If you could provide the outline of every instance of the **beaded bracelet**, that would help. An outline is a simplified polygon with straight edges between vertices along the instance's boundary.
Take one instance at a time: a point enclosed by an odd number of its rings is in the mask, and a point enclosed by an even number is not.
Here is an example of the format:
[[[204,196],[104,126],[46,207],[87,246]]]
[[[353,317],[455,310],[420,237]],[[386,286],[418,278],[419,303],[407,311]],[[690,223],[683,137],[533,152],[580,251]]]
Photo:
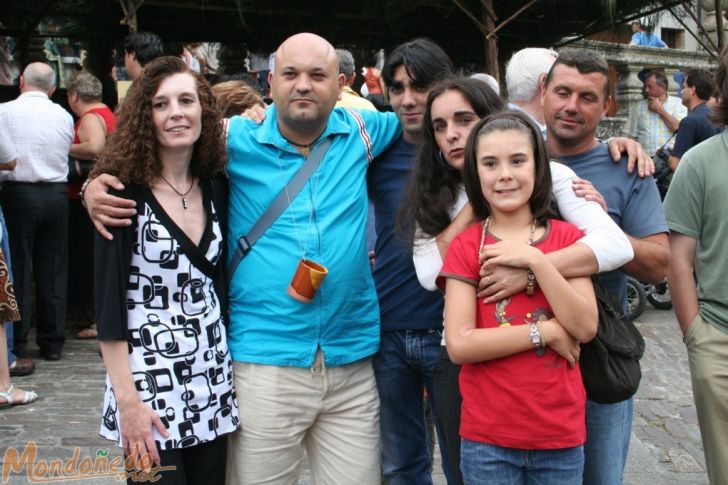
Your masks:
[[[80,190],[80,196],[82,205],[85,209],[87,207],[85,201],[84,196],[85,198],[85,192],[88,186],[91,182],[94,179],[88,178],[87,178],[82,185],[81,189]]]

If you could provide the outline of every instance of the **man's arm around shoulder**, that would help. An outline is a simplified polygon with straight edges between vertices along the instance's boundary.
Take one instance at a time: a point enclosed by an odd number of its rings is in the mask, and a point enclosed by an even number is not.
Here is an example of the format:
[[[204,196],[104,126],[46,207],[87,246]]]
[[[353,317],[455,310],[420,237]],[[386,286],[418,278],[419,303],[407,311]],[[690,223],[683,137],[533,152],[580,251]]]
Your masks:
[[[656,284],[661,283],[667,274],[670,251],[667,234],[665,233],[659,233],[640,238],[635,238],[627,234],[634,252],[634,259],[622,267],[623,271],[641,281]]]
[[[373,156],[376,157],[398,140],[402,132],[401,125],[396,115],[392,112],[364,111],[352,110],[348,109],[349,112],[359,116],[363,121],[366,132],[371,139]]]

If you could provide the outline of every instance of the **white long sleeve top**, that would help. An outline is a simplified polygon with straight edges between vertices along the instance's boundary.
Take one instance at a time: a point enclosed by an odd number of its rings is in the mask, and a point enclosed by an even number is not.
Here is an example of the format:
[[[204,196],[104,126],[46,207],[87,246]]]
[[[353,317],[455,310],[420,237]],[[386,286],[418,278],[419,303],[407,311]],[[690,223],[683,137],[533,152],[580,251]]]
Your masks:
[[[600,272],[610,271],[618,268],[631,260],[634,255],[631,245],[625,234],[597,202],[587,201],[573,193],[572,180],[577,176],[570,168],[563,164],[553,161],[550,163],[553,185],[553,192],[561,215],[565,220],[578,227],[586,235],[578,241],[589,247],[595,255]],[[434,237],[416,234],[413,252],[413,259],[419,282],[425,288],[432,291],[436,290],[436,280],[443,263]],[[464,189],[461,185],[456,201],[449,210],[451,221],[460,212],[468,200]]]

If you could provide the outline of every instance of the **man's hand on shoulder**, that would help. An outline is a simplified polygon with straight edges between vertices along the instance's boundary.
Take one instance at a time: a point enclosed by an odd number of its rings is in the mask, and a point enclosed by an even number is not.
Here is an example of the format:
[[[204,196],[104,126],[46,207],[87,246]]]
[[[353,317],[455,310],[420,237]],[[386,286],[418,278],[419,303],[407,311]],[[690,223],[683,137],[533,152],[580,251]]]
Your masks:
[[[92,221],[97,231],[109,241],[114,238],[105,226],[119,227],[128,226],[132,222],[130,218],[136,214],[136,202],[132,200],[118,197],[108,194],[109,188],[123,190],[124,186],[118,178],[107,174],[103,174],[89,182],[82,194],[83,200]]]
[[[610,153],[614,162],[618,163],[623,155],[626,155],[628,160],[627,169],[628,173],[633,173],[636,164],[638,175],[642,178],[653,175],[655,171],[655,167],[654,162],[637,141],[626,137],[615,137],[608,140],[608,145]]]
[[[265,120],[266,116],[266,108],[260,105],[254,105],[244,111],[241,115],[243,118],[248,119],[258,124],[260,124]]]

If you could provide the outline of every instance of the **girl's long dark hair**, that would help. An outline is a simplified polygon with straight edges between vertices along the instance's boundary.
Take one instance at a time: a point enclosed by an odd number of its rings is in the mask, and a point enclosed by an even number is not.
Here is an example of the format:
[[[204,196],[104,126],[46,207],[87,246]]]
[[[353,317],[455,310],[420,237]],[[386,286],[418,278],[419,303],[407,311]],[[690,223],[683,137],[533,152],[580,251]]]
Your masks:
[[[495,132],[509,130],[516,130],[527,135],[533,148],[535,167],[535,178],[533,192],[529,200],[529,205],[534,218],[542,224],[553,215],[552,209],[553,189],[549,160],[545,145],[540,130],[533,122],[529,116],[519,111],[507,110],[486,117],[478,122],[473,128],[468,139],[465,151],[465,160],[463,172],[463,181],[467,195],[474,213],[478,219],[484,219],[491,214],[491,209],[483,194],[478,172],[477,145],[480,137]]]
[[[482,118],[503,108],[503,102],[495,92],[482,81],[470,78],[459,78],[441,82],[432,89],[428,96],[426,110],[423,117],[422,138],[408,186],[398,216],[398,229],[407,236],[410,243],[414,240],[415,222],[424,234],[434,237],[445,229],[452,222],[448,210],[456,200],[459,186],[462,182],[461,172],[449,166],[443,157],[435,140],[432,122],[431,108],[435,99],[448,91],[457,91],[464,97],[478,117]]]

